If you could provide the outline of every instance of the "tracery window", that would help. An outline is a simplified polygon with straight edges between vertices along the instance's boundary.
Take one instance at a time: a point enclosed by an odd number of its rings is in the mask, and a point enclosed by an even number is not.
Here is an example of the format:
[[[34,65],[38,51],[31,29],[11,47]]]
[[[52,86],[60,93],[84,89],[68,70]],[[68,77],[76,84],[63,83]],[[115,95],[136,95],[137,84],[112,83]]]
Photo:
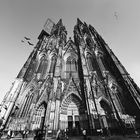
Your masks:
[[[68,72],[72,71],[70,72],[73,72],[77,71],[77,66],[75,58],[71,57],[68,57],[67,61],[66,62],[66,71]]]
[[[33,75],[36,70],[37,65],[37,61],[36,60],[32,60],[24,76],[24,78],[28,81],[30,81],[32,79]]]
[[[89,71],[93,71],[93,59],[91,55],[89,54],[87,54],[86,59],[87,59],[87,63]]]
[[[74,76],[72,77],[76,77],[77,69],[77,63],[75,58],[70,56],[70,57],[67,58],[66,65],[66,77],[69,77],[70,74]]]
[[[22,112],[21,117],[23,117],[27,116],[30,110],[30,106],[31,106],[33,99],[34,93],[32,93],[33,91],[33,89],[30,89],[28,93],[25,98],[24,103],[23,107],[24,105]]]
[[[53,73],[55,69],[56,60],[56,56],[53,56],[51,59],[51,60],[50,73]]]
[[[41,61],[38,68],[38,72],[36,73],[40,73],[42,77],[43,78],[46,74],[48,65],[48,61],[43,57],[41,60]]]

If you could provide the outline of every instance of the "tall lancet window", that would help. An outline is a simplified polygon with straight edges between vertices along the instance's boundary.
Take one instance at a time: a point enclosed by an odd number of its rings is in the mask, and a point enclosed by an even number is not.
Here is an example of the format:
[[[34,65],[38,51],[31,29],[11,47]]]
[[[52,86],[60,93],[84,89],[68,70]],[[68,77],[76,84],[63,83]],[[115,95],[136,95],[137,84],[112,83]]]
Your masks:
[[[47,72],[48,62],[43,56],[42,58],[39,65],[37,73],[41,74],[40,75],[40,78],[45,78],[46,72]]]
[[[56,56],[55,55],[51,58],[51,62],[50,71],[48,72],[53,73],[54,73],[56,61]]]
[[[77,63],[75,58],[70,56],[70,57],[67,58],[66,65],[66,77],[68,78],[70,74],[74,77],[77,75],[75,75],[77,72]]]
[[[33,99],[34,94],[32,93],[33,91],[33,89],[30,89],[27,94],[25,98],[24,105],[23,103],[24,108],[23,106],[22,111],[21,117],[23,117],[27,116],[30,109],[31,104]]]
[[[36,71],[37,63],[37,61],[36,60],[32,60],[24,76],[24,78],[28,81],[30,81],[31,80],[33,76],[35,71]]]
[[[86,55],[88,69],[89,71],[93,71],[94,70],[93,67],[93,62],[94,64],[93,60],[93,56],[92,58],[91,54],[87,54],[87,57]]]

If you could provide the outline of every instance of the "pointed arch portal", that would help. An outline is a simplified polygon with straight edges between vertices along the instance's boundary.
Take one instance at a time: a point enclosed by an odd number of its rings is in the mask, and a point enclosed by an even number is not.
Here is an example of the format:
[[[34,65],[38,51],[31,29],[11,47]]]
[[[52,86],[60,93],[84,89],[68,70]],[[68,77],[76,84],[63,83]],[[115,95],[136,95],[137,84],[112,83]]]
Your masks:
[[[112,108],[109,102],[104,98],[103,97],[100,101],[100,104],[104,111],[107,117],[106,117],[109,129],[110,128],[117,128],[118,126],[114,113]]]
[[[75,131],[75,134],[79,134],[80,132],[80,119],[79,115],[80,117],[81,104],[81,100],[76,94],[72,93],[70,94],[65,98],[63,100],[61,105],[60,118],[60,123],[59,125],[60,129],[68,129],[70,134],[74,134]]]

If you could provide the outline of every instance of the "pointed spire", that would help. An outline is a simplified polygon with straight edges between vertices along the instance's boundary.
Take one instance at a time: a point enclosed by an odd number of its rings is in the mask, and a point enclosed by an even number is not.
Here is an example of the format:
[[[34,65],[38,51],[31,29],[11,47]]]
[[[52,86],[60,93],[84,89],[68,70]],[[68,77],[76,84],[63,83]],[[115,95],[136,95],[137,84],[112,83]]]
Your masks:
[[[57,26],[63,26],[62,19],[60,19],[56,25]]]
[[[89,24],[89,29],[92,30],[97,33],[97,32],[93,26]]]
[[[59,35],[62,30],[66,32],[64,25],[63,27],[62,19],[60,19],[56,25],[54,27],[52,31],[52,34]]]
[[[86,22],[85,21],[84,24],[87,28],[88,26]]]
[[[89,29],[89,27],[85,21],[84,23],[84,32],[88,34],[89,35],[91,35]]]
[[[77,19],[77,25],[83,25],[82,21],[78,18]]]

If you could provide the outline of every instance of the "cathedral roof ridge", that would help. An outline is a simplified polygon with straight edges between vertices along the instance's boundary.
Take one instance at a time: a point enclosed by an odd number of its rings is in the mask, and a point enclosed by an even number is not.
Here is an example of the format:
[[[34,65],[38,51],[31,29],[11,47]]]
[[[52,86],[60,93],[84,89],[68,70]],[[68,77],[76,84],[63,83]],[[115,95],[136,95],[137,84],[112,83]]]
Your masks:
[[[68,93],[68,91],[71,87],[75,87],[75,88],[79,94],[79,91],[77,87],[76,83],[72,75],[70,73],[70,77],[68,81],[68,85],[66,90]]]
[[[69,39],[66,43],[64,47],[65,53],[62,55],[65,55],[66,54],[68,50],[73,50],[74,53],[77,53],[76,48],[76,46],[73,40],[72,41],[70,37]]]
[[[71,38],[70,36],[69,38],[65,44],[66,47],[69,43],[72,43],[74,45],[76,44],[74,42]]]
[[[90,27],[88,28],[94,31],[96,33],[98,32],[96,30],[90,23],[88,27]]]

